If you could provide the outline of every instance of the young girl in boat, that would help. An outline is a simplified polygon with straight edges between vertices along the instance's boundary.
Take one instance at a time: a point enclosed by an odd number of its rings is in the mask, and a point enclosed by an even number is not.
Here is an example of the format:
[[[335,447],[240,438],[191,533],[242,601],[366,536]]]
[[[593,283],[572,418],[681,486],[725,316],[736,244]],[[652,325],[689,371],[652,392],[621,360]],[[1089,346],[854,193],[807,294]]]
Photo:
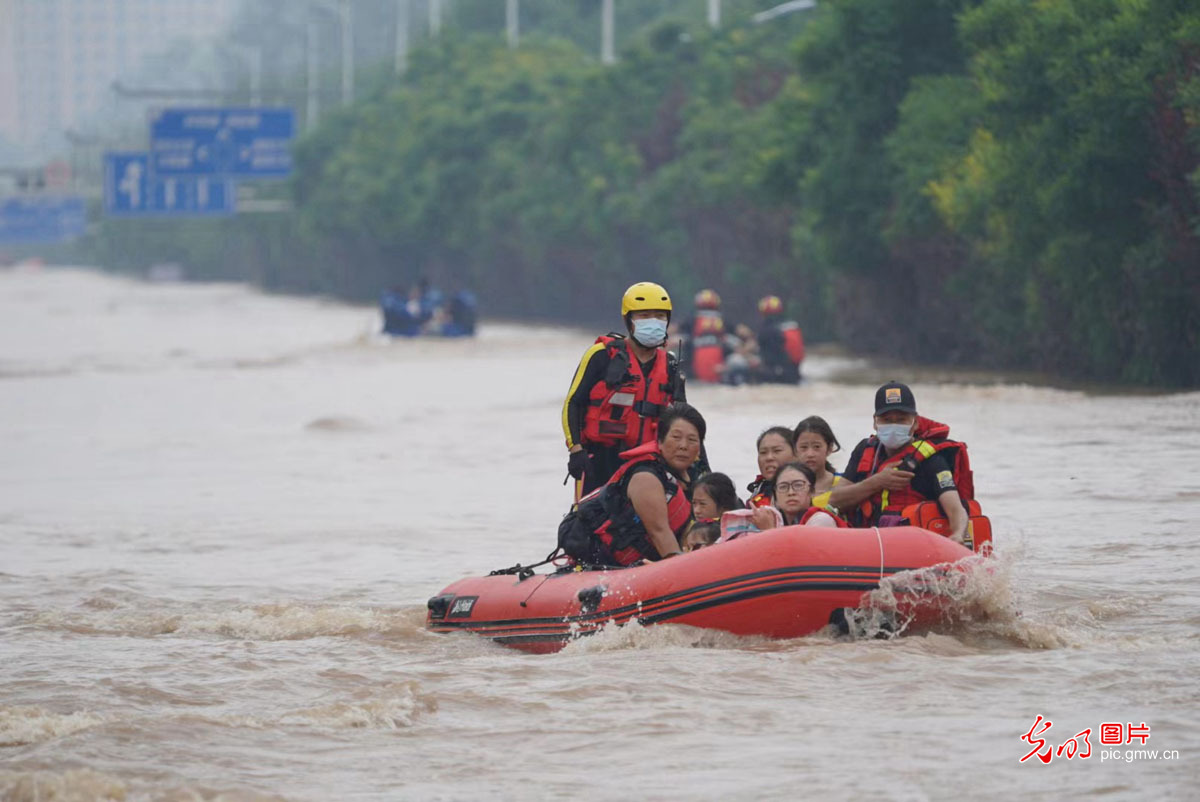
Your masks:
[[[850,484],[841,474],[837,473],[829,460],[830,455],[840,450],[840,445],[827,422],[821,416],[809,416],[798,423],[793,433],[794,449],[797,461],[809,467],[815,475],[812,505],[823,509],[828,507],[829,499],[832,488],[842,484]]]
[[[793,461],[795,457],[793,431],[783,426],[774,426],[761,433],[756,442],[758,457],[759,476],[746,488],[751,495],[746,507],[755,508],[769,505],[773,496],[776,472],[783,464]]]
[[[716,521],[696,522],[684,537],[680,547],[686,553],[711,545],[717,541],[720,535],[720,526]]]
[[[719,520],[724,512],[745,507],[743,502],[738,498],[732,481],[728,475],[718,472],[713,472],[701,477],[694,486],[692,492],[692,502],[693,516],[697,522]]]
[[[799,462],[789,462],[778,470],[775,477],[775,494],[770,505],[729,512],[722,516],[720,542],[725,542],[753,532],[798,524],[819,527],[839,527],[847,524],[828,512],[812,506],[812,488],[815,476],[810,468]]]

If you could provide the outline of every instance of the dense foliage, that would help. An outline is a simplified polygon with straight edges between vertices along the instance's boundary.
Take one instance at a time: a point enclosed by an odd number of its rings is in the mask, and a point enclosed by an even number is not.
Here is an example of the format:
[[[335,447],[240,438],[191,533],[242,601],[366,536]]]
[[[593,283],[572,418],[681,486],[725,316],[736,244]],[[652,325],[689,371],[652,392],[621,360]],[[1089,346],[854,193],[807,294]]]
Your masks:
[[[414,51],[404,78],[386,80],[353,107],[328,117],[298,145],[293,214],[159,227],[125,221],[105,224],[94,246],[109,264],[126,266],[171,257],[207,277],[245,276],[230,265],[253,265],[250,278],[271,287],[365,297],[423,274],[447,286],[467,282],[481,291],[490,314],[609,323],[621,288],[635,279],[661,279],[682,300],[704,285],[717,288],[741,317],[765,291],[783,294],[811,338],[837,337],[852,347],[905,359],[1033,368],[1078,377],[1157,385],[1200,386],[1200,9],[1184,0],[839,0],[759,26],[745,23],[750,13],[771,3],[727,2],[726,24],[714,34],[701,24],[702,2],[665,4],[675,20],[640,2],[618,64],[605,68],[577,42],[595,2],[546,6],[562,37],[528,34],[517,51],[504,47],[494,6],[460,1],[456,26]]]

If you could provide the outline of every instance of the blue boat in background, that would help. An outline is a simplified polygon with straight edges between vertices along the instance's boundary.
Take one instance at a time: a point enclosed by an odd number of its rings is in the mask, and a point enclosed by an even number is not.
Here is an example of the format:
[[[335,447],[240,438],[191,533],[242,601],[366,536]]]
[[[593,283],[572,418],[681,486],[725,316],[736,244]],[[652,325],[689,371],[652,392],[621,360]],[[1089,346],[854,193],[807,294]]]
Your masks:
[[[477,320],[477,298],[470,290],[458,290],[448,298],[438,288],[431,288],[426,280],[422,279],[411,288],[393,287],[382,294],[380,302],[383,319],[383,333],[393,336],[406,337],[432,336],[439,337],[467,337],[475,335]]]

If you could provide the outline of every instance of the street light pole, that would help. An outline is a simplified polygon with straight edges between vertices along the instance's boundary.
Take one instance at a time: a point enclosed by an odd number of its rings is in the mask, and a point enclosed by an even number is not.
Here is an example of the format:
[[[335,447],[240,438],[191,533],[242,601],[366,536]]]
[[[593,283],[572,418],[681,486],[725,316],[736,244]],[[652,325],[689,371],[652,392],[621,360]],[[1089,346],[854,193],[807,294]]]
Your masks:
[[[354,83],[353,22],[352,9],[350,0],[341,0],[339,5],[341,28],[342,60],[342,93],[343,105],[352,105],[354,97]]]
[[[608,65],[615,63],[614,40],[614,0],[603,0],[601,26],[601,63]]]
[[[262,70],[263,56],[261,47],[251,46],[246,48],[249,57],[250,83],[250,104],[256,107],[262,105]]]
[[[396,0],[396,22],[395,37],[394,70],[397,75],[403,74],[407,67],[407,58],[409,34],[409,22],[410,0]]]
[[[249,105],[256,107],[262,105],[262,76],[263,54],[261,46],[243,44],[235,42],[230,42],[228,47],[238,52],[245,60],[249,75]]]
[[[429,0],[429,25],[431,36],[437,36],[440,32],[442,23],[441,4],[441,0]]]
[[[506,27],[508,46],[516,49],[519,45],[519,13],[518,0],[506,0]]]
[[[307,73],[306,129],[310,131],[316,127],[319,116],[318,86],[319,76],[318,30],[316,20],[310,16],[307,25],[307,47],[306,51]]]

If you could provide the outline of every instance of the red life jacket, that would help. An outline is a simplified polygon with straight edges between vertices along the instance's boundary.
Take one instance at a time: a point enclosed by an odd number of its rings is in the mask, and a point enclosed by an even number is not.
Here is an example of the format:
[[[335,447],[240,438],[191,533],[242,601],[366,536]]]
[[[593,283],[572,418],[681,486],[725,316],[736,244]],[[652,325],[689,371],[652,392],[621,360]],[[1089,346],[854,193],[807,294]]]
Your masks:
[[[719,336],[711,334],[707,334],[692,341],[692,374],[697,380],[709,383],[719,383],[724,365],[724,352],[723,345]]]
[[[762,475],[758,475],[754,481],[747,486],[747,491],[751,494],[746,503],[746,508],[753,509],[772,505],[773,501],[773,491],[774,487],[773,483],[765,479]]]
[[[609,360],[609,369],[604,379],[592,386],[589,396],[589,407],[585,415],[582,437],[583,441],[609,446],[622,445],[628,449],[656,440],[658,417],[673,400],[674,389],[667,351],[663,348],[656,349],[653,363],[648,376],[644,375],[640,363],[630,350],[625,338],[618,335],[602,335],[594,342],[605,344]]]
[[[823,512],[833,518],[838,528],[849,528],[848,522],[830,510],[814,506],[810,506],[805,512],[799,521],[799,525],[806,525],[811,518],[818,513]]]
[[[698,380],[710,383],[720,383],[724,360],[724,325],[720,312],[713,310],[699,310],[693,326],[691,345],[691,364],[690,375]]]
[[[636,514],[628,497],[628,476],[631,468],[638,464],[653,463],[655,476],[662,482],[666,494],[668,522],[677,539],[682,538],[692,523],[691,503],[679,482],[662,457],[656,440],[620,454],[625,461],[605,485],[583,500],[580,504],[603,493],[604,505],[610,516],[595,529],[595,537],[618,565],[628,565],[640,559],[658,560],[660,556],[657,549],[650,540],[644,525]]]
[[[793,364],[799,365],[804,361],[805,351],[802,332],[797,322],[788,320],[779,324],[779,328],[783,336],[784,348]]]
[[[914,439],[897,453],[889,457],[876,436],[870,436],[856,469],[860,475],[869,476],[897,466],[906,459],[914,468],[935,453],[944,453],[951,458],[952,472],[960,496],[965,502],[974,498],[973,477],[966,452],[966,444],[948,439],[949,429],[947,425],[918,416]],[[864,501],[853,515],[853,523],[859,526],[875,525],[882,515],[900,515],[906,507],[930,500],[910,486],[899,490],[885,490]]]

